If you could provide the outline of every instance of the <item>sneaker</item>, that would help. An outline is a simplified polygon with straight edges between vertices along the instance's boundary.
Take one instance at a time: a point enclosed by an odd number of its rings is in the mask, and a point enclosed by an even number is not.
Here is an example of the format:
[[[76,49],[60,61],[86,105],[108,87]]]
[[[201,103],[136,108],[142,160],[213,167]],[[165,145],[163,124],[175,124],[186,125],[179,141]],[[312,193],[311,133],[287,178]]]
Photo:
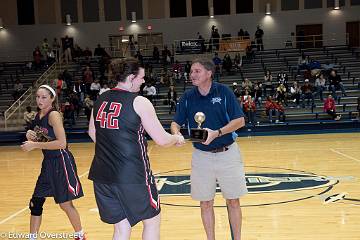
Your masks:
[[[80,237],[77,237],[73,240],[88,240],[88,239],[85,233],[84,234],[84,235]]]

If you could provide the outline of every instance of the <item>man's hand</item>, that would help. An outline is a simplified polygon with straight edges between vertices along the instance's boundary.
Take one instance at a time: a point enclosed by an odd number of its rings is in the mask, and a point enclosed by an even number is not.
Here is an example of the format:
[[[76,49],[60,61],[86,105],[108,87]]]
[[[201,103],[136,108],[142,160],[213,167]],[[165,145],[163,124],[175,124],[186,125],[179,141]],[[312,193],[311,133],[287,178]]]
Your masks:
[[[214,139],[218,137],[219,133],[218,131],[207,128],[203,128],[208,132],[208,136],[205,142],[204,142],[201,144],[208,145],[209,145]]]

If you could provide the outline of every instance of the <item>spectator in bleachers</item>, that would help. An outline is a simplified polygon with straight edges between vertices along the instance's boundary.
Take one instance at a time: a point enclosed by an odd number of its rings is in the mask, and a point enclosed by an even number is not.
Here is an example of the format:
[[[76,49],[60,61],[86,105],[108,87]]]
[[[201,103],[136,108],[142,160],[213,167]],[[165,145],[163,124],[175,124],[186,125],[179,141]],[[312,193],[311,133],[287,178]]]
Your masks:
[[[100,89],[99,94],[100,95],[105,92],[110,90],[110,89],[107,84],[103,84],[102,88]]]
[[[64,122],[65,123],[70,125],[71,128],[75,123],[75,115],[74,106],[67,100],[63,105],[62,103],[61,110],[63,114]]]
[[[135,57],[136,52],[136,48],[133,38],[134,38],[133,35],[130,35],[129,38],[128,46],[130,54],[131,57]]]
[[[307,98],[307,105],[309,108],[309,102],[311,99],[311,106],[314,106],[314,99],[313,90],[313,86],[310,84],[309,79],[305,79],[304,84],[301,88],[302,94],[302,107],[305,108],[305,101]]]
[[[44,60],[47,61],[47,57],[48,53],[50,47],[49,46],[48,39],[46,38],[44,38],[42,43],[41,46],[41,53],[44,57]]]
[[[19,78],[18,77],[13,87],[14,90],[13,95],[14,100],[17,100],[24,92],[24,88],[22,83],[21,83]]]
[[[64,82],[63,75],[61,74],[62,73],[58,74],[58,78],[56,79],[54,79],[54,89],[56,89],[57,96],[60,102],[62,100],[64,96],[63,95],[65,91],[66,93],[67,87],[65,80]]]
[[[105,50],[106,49],[102,48],[100,44],[98,44],[94,51],[94,56],[103,57],[107,57],[108,55]]]
[[[61,60],[60,59],[60,47],[61,47],[59,42],[56,37],[55,39],[54,37],[52,44],[52,50],[54,53],[56,60],[57,61]]]
[[[214,50],[218,51],[220,46],[219,44],[220,40],[220,35],[218,30],[213,24],[212,28],[212,32],[211,36],[212,42],[214,49]]]
[[[245,30],[244,33],[244,35],[243,39],[250,39],[250,33],[249,35],[248,31]]]
[[[224,56],[222,63],[222,68],[226,70],[227,74],[230,75],[232,68],[232,61],[230,56],[227,52]]]
[[[186,63],[184,67],[184,73],[185,81],[188,81],[190,75],[191,65],[189,61],[186,61]]]
[[[315,93],[314,97],[316,97],[318,94],[320,99],[322,101],[324,101],[323,96],[323,92],[326,88],[326,80],[323,73],[320,73],[317,77],[315,81]]]
[[[83,103],[85,94],[86,87],[84,83],[79,79],[78,78],[73,87],[73,92],[78,96],[78,100],[79,99],[81,104]]]
[[[156,93],[156,88],[153,86],[151,82],[148,82],[144,88],[143,87],[143,92],[145,95],[145,97],[149,99],[153,104],[154,105],[156,105],[154,100],[155,100],[157,92]]]
[[[154,46],[153,49],[153,60],[157,63],[159,63],[160,59],[160,54],[159,50],[157,46]]]
[[[70,93],[69,97],[69,101],[72,106],[73,106],[74,110],[75,114],[76,112],[76,117],[79,117],[79,114],[81,106],[80,100],[77,95],[78,94],[72,93]]]
[[[85,99],[84,100],[84,111],[87,118],[88,123],[90,120],[91,113],[94,103],[92,99],[91,101],[90,95],[86,95]]]
[[[251,41],[251,45],[250,43],[246,48],[246,58],[248,63],[252,63],[254,59],[255,55],[255,48],[256,50],[255,42],[253,41]]]
[[[309,60],[309,56],[308,56],[304,54],[306,53],[302,52],[298,59],[298,64],[297,68],[298,72],[298,76],[300,74],[300,70],[308,69]]]
[[[260,27],[258,24],[257,29],[255,33],[255,38],[257,47],[257,51],[262,51],[264,50],[263,39],[264,32]]]
[[[328,78],[329,82],[329,90],[332,91],[332,94],[336,100],[337,98],[336,91],[339,90],[341,90],[342,94],[342,96],[347,96],[346,92],[343,85],[341,77],[337,73],[335,70],[331,70],[330,74]]]
[[[90,88],[91,92],[91,96],[92,100],[96,101],[94,100],[96,100],[101,88],[101,87],[100,83],[98,79],[96,79],[93,83],[92,81]]]
[[[257,81],[255,85],[254,86],[254,93],[255,103],[259,106],[261,106],[262,102],[263,88],[261,81]]]
[[[178,82],[181,78],[181,72],[182,72],[180,63],[178,61],[177,59],[173,65],[172,69],[174,77],[174,79]]]
[[[83,56],[86,58],[91,58],[92,56],[92,51],[88,48],[90,47],[86,47],[84,51],[83,52]]]
[[[277,116],[278,116],[278,113],[276,107],[274,103],[275,103],[272,98],[271,96],[268,96],[266,101],[265,104],[265,112],[268,117],[269,117],[269,122],[272,123],[272,118],[274,114]]]
[[[56,61],[56,58],[54,52],[50,49],[52,48],[48,48],[47,57],[46,68],[51,65]]]
[[[240,54],[238,53],[237,53],[234,58],[234,66],[236,71],[240,71],[242,66],[242,58]]]
[[[37,46],[33,52],[33,58],[34,62],[33,66],[35,71],[40,70],[41,68],[42,53],[41,52],[39,46]]]
[[[278,84],[283,84],[286,88],[288,91],[288,76],[284,69],[282,69],[278,75],[277,78]]]
[[[243,108],[243,106],[245,102],[245,100],[246,102],[249,96],[251,97],[250,92],[247,90],[246,89],[240,99],[240,104]]]
[[[34,110],[33,112],[31,106],[27,106],[26,109],[26,111],[24,113],[25,129],[25,130],[29,130],[31,127],[33,120],[35,119],[36,113]]]
[[[83,51],[81,47],[77,44],[75,44],[73,50],[73,57],[72,55],[73,59],[76,59],[74,60],[79,61],[79,58],[83,56]]]
[[[169,113],[170,115],[174,109],[175,112],[176,111],[177,97],[177,93],[173,85],[172,84],[169,88],[167,96],[168,102],[170,106]]]
[[[165,66],[171,63],[171,53],[167,46],[165,45],[164,44],[164,49],[162,51],[162,59],[163,63]]]
[[[244,35],[244,30],[241,28],[238,33],[238,38],[239,36],[241,40],[242,39]]]
[[[284,84],[280,83],[276,89],[276,99],[277,101],[285,104],[286,106],[287,104],[287,90]]]
[[[197,34],[198,36],[198,40],[200,40],[201,48],[201,53],[207,52],[206,51],[205,40],[199,32]]]
[[[239,88],[237,83],[235,82],[233,82],[232,87],[233,92],[237,99],[240,99],[241,95],[241,90]]]
[[[322,65],[321,66],[324,71],[325,77],[328,77],[329,76],[332,69],[334,69],[335,65],[336,64],[331,63],[328,61],[326,61],[326,63]]]
[[[91,70],[89,65],[88,64],[85,68],[83,75],[83,82],[85,83],[86,89],[86,93],[89,94],[91,93],[90,87],[94,80],[94,76],[92,70]]]
[[[256,121],[256,105],[251,96],[249,95],[245,101],[243,105],[243,107],[244,111],[247,116],[248,122],[250,124],[255,125]]]
[[[263,86],[264,88],[264,95],[265,97],[269,95],[272,95],[274,90],[273,83],[272,85],[273,78],[270,70],[267,70],[264,76],[264,82]]]
[[[275,122],[278,123],[280,121],[285,122],[285,109],[282,104],[282,103],[278,101],[279,102],[273,102],[273,104],[275,108],[275,112],[277,116],[277,118]]]
[[[69,71],[66,69],[65,69],[62,74],[63,78],[63,79],[65,82],[67,86],[67,89],[70,90],[72,89],[73,85],[73,78]]]
[[[222,65],[222,61],[219,57],[217,52],[216,51],[212,60],[215,66],[214,79],[214,81],[219,82],[220,80],[221,71]]]
[[[247,78],[245,78],[241,85],[242,89],[243,92],[248,91],[250,95],[253,91],[253,85],[251,81]]]
[[[328,95],[328,98],[325,100],[324,105],[324,112],[328,113],[332,118],[332,119],[336,120],[340,120],[341,116],[342,115],[337,115],[336,110],[335,101],[332,96],[333,95]]]
[[[72,57],[73,41],[66,35],[62,42],[63,46],[64,56],[65,59],[64,59],[66,63],[67,64],[74,59]]]
[[[293,102],[295,102],[297,107],[299,107],[299,103],[301,95],[301,89],[299,85],[295,80],[293,83],[293,86],[291,86],[290,90],[291,96],[291,100],[292,98]]]
[[[140,51],[141,50],[138,50],[135,55],[136,56],[134,57],[138,59],[140,65],[143,66],[144,65],[143,56]]]

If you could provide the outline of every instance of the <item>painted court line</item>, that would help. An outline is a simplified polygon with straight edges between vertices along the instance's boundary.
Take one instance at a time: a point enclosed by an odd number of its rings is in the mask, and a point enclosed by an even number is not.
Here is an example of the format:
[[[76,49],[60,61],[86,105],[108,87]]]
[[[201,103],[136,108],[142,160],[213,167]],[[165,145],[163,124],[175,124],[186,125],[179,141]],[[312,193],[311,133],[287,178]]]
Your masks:
[[[351,159],[355,161],[360,162],[360,160],[358,159],[343,153],[334,149],[330,148],[329,148],[331,151],[345,157]]]
[[[28,209],[28,206],[27,206],[22,209],[12,214],[6,218],[0,221],[0,225],[1,225],[14,218]],[[79,178],[81,178],[86,175],[88,174],[89,170],[87,170],[87,171],[80,175]]]

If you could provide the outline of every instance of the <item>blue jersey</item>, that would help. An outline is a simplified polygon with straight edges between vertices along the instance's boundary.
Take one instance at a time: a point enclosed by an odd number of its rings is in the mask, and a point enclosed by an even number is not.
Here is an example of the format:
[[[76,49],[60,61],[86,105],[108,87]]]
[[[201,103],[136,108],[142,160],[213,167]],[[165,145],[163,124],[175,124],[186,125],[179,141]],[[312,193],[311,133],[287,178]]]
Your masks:
[[[194,115],[198,112],[202,112],[205,114],[206,118],[201,127],[204,128],[208,128],[213,130],[217,130],[223,127],[233,120],[244,117],[244,115],[239,103],[234,94],[227,86],[219,83],[213,82],[210,91],[206,96],[202,96],[196,87],[193,88],[185,92],[177,105],[177,111],[174,120],[177,124],[181,126],[185,124],[187,125],[188,129],[193,128],[197,128],[197,124],[194,119]],[[194,143],[194,147],[203,151],[207,151],[229,145],[233,143],[237,136],[235,132],[226,134],[213,140],[210,145],[204,145],[200,143]]]

